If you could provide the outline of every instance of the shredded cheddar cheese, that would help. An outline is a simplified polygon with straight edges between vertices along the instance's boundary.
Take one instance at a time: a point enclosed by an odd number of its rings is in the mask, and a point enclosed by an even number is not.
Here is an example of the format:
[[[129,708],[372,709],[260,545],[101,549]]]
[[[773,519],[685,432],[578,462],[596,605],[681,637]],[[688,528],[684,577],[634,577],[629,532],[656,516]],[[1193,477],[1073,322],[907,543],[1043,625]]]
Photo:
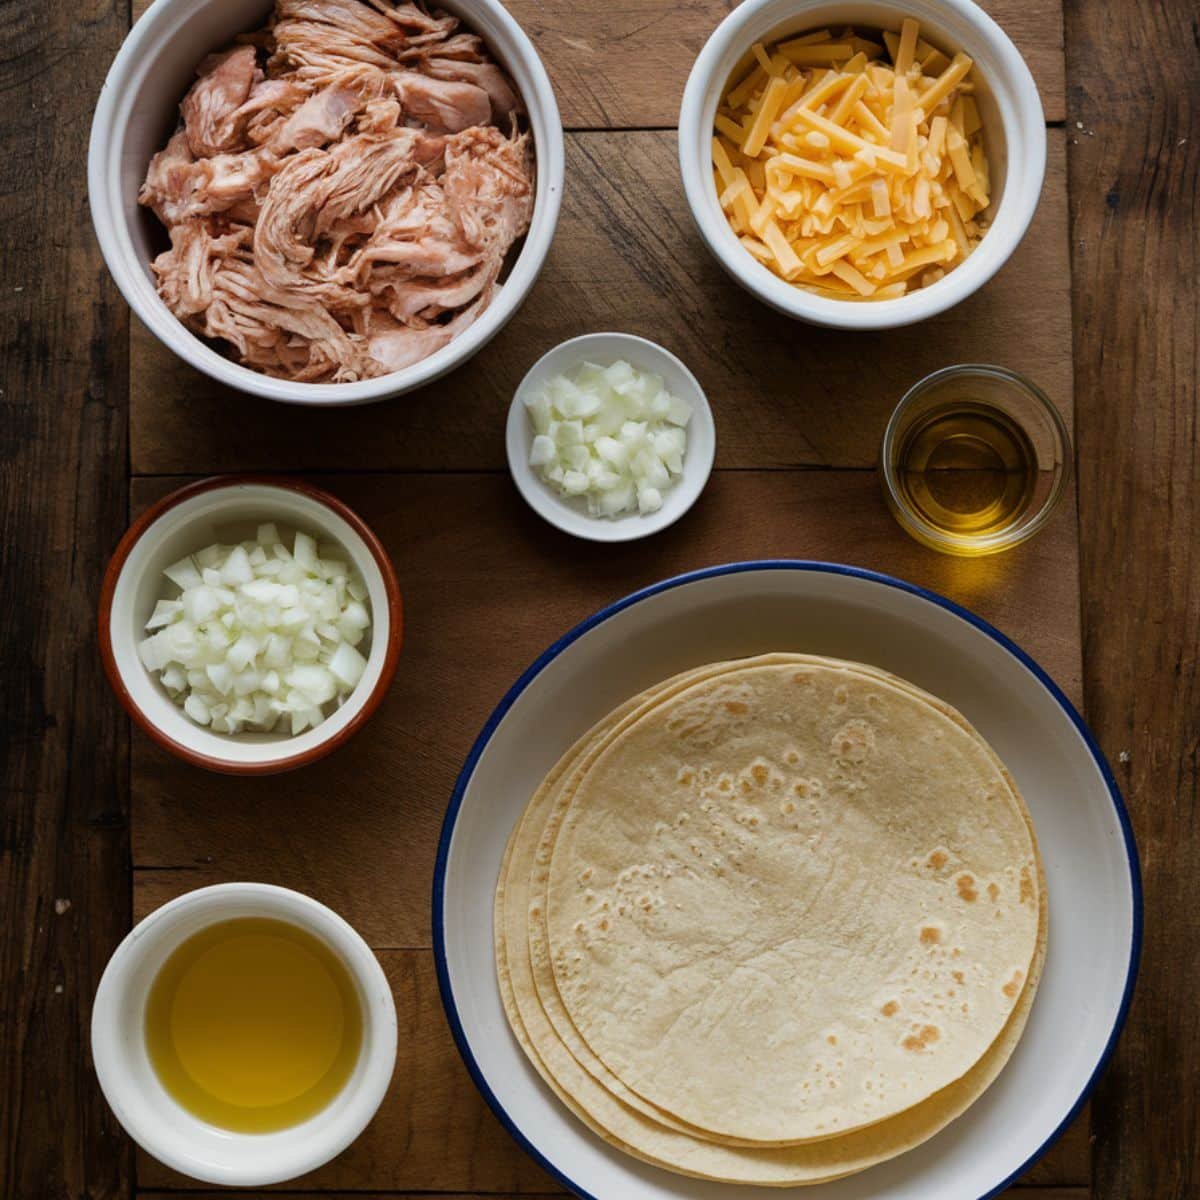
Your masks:
[[[904,19],[898,32],[883,31],[882,43],[854,32],[815,31],[769,46],[756,44],[741,71],[730,81],[716,117],[712,150],[714,182],[723,210],[746,251],[789,283],[840,299],[892,299],[937,281],[971,253],[985,232],[991,182],[971,76],[972,60],[961,52],[949,57],[921,38],[917,20]]]

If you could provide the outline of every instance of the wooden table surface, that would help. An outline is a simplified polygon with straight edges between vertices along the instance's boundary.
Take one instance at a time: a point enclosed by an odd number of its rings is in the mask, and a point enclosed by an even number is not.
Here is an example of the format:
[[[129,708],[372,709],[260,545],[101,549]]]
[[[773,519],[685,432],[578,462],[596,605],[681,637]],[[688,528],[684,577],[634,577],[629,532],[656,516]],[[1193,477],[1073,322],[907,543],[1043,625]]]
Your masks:
[[[1192,899],[1200,860],[1200,431],[1197,426],[1200,31],[1193,2],[987,0],[1034,69],[1050,126],[1047,186],[1033,228],[1007,268],[975,298],[921,329],[857,339],[787,323],[727,284],[694,235],[677,178],[673,122],[693,55],[730,5],[723,0],[631,0],[617,7],[572,0],[510,0],[550,68],[568,131],[565,210],[540,283],[504,335],[425,397],[336,414],[281,410],[222,390],[169,357],[127,314],[91,236],[83,170],[91,108],[107,66],[141,6],[102,0],[50,0],[1,8],[0,133],[7,160],[0,194],[3,468],[0,478],[0,702],[5,720],[0,868],[6,914],[0,946],[0,1197],[122,1197],[204,1192],[131,1148],[99,1095],[86,1046],[91,995],[109,954],[133,921],[182,890],[248,876],[295,886],[338,908],[376,948],[395,990],[402,1035],[397,1072],[381,1113],[351,1150],[285,1193],[514,1198],[561,1192],[507,1137],[469,1083],[442,1018],[428,945],[432,846],[453,779],[476,731],[509,682],[548,641],[595,608],[653,579],[721,560],[766,556],[825,557],[875,567],[932,587],[974,608],[1025,645],[1085,709],[1125,789],[1141,847],[1147,899],[1146,950],[1138,995],[1120,1050],[1085,1114],[1013,1192],[1022,1200],[1185,1200],[1200,1194],[1200,906]],[[285,782],[220,780],[180,765],[131,732],[100,676],[93,613],[104,562],[132,514],[186,476],[248,468],[307,472],[358,508],[395,557],[406,599],[408,639],[396,685],[376,721],[340,753]],[[502,421],[513,385],[538,353],[573,333],[607,326],[649,334],[683,356],[707,387],[718,423],[718,469],[697,508],[674,529],[642,545],[592,548],[557,535],[522,506],[503,469]],[[910,542],[889,520],[871,470],[885,414],[906,386],[934,366],[969,359],[1000,362],[1031,374],[1075,419],[1078,494],[1036,541],[1006,556],[974,562],[942,558]]]

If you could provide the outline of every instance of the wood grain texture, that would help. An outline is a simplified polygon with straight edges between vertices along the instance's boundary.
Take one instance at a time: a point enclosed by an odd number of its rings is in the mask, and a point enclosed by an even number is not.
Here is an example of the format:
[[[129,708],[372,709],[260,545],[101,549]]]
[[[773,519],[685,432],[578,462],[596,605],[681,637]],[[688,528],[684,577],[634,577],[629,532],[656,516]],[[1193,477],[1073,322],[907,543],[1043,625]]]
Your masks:
[[[507,1134],[485,1104],[465,1071],[442,1014],[431,951],[379,951],[379,956],[393,988],[400,1032],[396,1073],[380,1111],[357,1141],[338,1158],[316,1171],[277,1189],[286,1193],[309,1191],[459,1192],[532,1196],[564,1192]],[[1028,1177],[1031,1184],[1050,1187],[1086,1179],[1087,1131],[1076,1125]],[[138,1154],[137,1175],[140,1189],[201,1187],[143,1154]],[[1022,1190],[1023,1200],[1034,1200],[1041,1193]]]
[[[681,189],[673,132],[586,134],[570,137],[563,213],[549,260],[528,301],[501,334],[466,366],[417,394],[356,409],[289,409],[227,390],[185,365],[136,323],[133,331],[132,422],[134,472],[156,474],[271,468],[293,470],[503,469],[503,417],[521,376],[544,351],[579,332],[617,328],[651,337],[676,353],[693,369],[708,395],[717,422],[718,464],[725,467],[872,466],[888,413],[907,388],[929,372],[954,361],[996,362],[1029,375],[1070,414],[1072,392],[1070,307],[1064,133],[1051,130],[1047,178],[1039,211],[1023,244],[1000,274],[966,303],[919,327],[866,336],[821,329],[789,320],[758,303],[730,281],[698,239]]]
[[[630,0],[618,5],[580,5],[577,0],[513,0],[509,9],[534,40],[549,70],[567,127],[675,127],[686,80],[694,59],[715,27],[735,5],[727,0]],[[1038,84],[1048,121],[1063,120],[1062,9],[1056,1],[984,0],[982,5],[1002,26],[1026,58]]]
[[[1130,806],[1144,870],[1146,917],[1143,965],[1130,1020],[1112,1065],[1095,1097],[1094,1173],[1096,1200],[1182,1200],[1200,1195],[1200,1029],[1194,1007],[1200,984],[1200,912],[1195,892],[1200,866],[1200,304],[1200,12],[1193,0],[1171,0],[1151,6],[1072,0],[1068,5],[1072,216],[1081,514],[1084,531],[1086,690],[1090,720],[1110,758]],[[1146,49],[1121,67],[1102,47],[1129,43]]]
[[[676,125],[684,86],[693,61],[712,31],[734,6],[731,0],[625,0],[620,5],[582,4],[577,0],[509,0],[507,7],[535,43],[551,77],[566,128],[672,128]],[[1062,121],[1064,112],[1062,9],[1058,0],[982,0],[982,6],[1000,23],[1026,59],[1037,83],[1048,122]],[[134,18],[143,13],[150,0],[132,0]]]
[[[1068,506],[1037,539],[1007,555],[975,560],[953,559],[927,550],[900,533],[885,507],[873,472],[716,472],[698,505],[677,525],[646,542],[597,547],[560,534],[527,509],[506,475],[359,475],[321,479],[322,484],[351,504],[378,533],[395,562],[406,604],[406,640],[395,685],[371,725],[339,752],[286,779],[220,779],[182,764],[135,733],[133,760],[134,855],[139,913],[175,889],[222,879],[255,878],[308,891],[341,912],[376,947],[430,946],[429,899],[436,836],[455,777],[487,715],[524,668],[552,641],[594,610],[657,579],[715,563],[746,558],[805,557],[866,564],[942,592],[980,612],[1028,649],[1071,695],[1078,695],[1080,676],[1075,531]],[[136,508],[167,488],[166,480],[138,480],[133,491]]]
[[[101,678],[94,636],[94,607],[102,568],[126,517],[127,318],[92,238],[83,179],[91,101],[126,25],[123,5],[86,0],[73,4],[5,5],[0,13],[0,143],[4,149],[4,185],[0,189],[0,710],[0,886],[4,917],[0,929],[0,1188],[3,1197],[123,1197],[130,1192],[130,1156],[125,1138],[100,1097],[87,1052],[91,996],[108,955],[128,927],[130,909],[126,730]]]

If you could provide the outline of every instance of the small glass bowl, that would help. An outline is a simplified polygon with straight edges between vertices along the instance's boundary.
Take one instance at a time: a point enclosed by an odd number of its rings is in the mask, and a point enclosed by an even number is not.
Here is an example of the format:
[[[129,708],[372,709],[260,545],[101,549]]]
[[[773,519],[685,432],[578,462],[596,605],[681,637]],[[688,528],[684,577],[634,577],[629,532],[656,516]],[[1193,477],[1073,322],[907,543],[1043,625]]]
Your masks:
[[[1029,539],[1045,525],[1064,495],[1070,477],[1071,441],[1063,417],[1051,400],[1033,382],[1008,369],[993,365],[963,364],[944,368],[920,380],[901,399],[885,428],[879,460],[879,471],[885,499],[898,522],[912,537],[936,551],[961,556],[981,556],[1007,550]],[[1026,497],[1010,518],[991,524],[977,514],[969,516],[931,502],[926,507],[944,515],[942,524],[935,524],[917,506],[900,476],[904,458],[910,455],[912,442],[930,423],[964,413],[1008,429],[1014,447],[1021,444],[1028,465]],[[964,468],[979,464],[988,454],[1004,459],[995,447],[969,435],[961,439],[959,459]],[[952,446],[952,437],[940,445]]]

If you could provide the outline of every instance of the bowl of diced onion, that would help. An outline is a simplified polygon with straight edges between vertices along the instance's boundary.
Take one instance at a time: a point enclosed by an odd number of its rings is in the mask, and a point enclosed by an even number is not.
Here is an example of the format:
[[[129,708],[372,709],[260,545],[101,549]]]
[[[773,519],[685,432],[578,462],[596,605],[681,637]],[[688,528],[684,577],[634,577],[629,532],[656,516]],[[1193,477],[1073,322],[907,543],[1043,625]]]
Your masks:
[[[100,648],[109,683],[137,725],[159,745],[194,765],[231,774],[271,774],[307,765],[345,743],[376,711],[394,677],[402,636],[402,606],[395,572],[377,536],[338,498],[298,480],[260,476],[232,476],[195,482],[159,500],[135,521],[117,547],[104,578],[99,609]]]
[[[624,332],[602,332],[578,336],[554,347],[532,366],[516,390],[506,425],[506,448],[510,472],[523,498],[540,516],[564,532],[592,541],[621,542],[648,536],[678,521],[694,504],[709,478],[715,454],[715,430],[712,414],[700,383],[680,359],[652,341]]]
[[[1004,265],[1023,237],[1037,207],[1045,169],[1046,127],[1036,84],[1022,56],[998,24],[971,0],[862,0],[851,4],[816,0],[745,0],[722,21],[696,59],[684,92],[679,123],[680,166],[688,203],[702,238],[727,273],[756,297],[789,316],[828,327],[867,330],[906,326],[947,310],[978,290]],[[897,226],[914,237],[891,245]]]

